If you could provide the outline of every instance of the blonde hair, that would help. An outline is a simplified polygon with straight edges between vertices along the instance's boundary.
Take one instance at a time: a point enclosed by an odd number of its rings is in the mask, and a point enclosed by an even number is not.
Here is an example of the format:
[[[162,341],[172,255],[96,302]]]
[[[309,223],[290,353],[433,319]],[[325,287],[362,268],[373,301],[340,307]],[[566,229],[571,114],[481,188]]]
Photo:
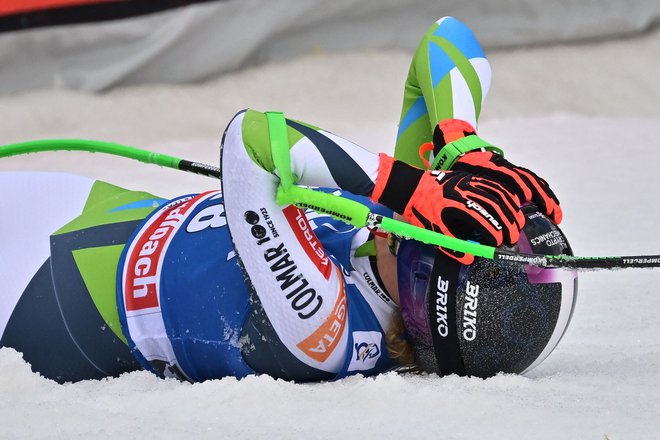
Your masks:
[[[405,335],[405,329],[401,313],[397,311],[394,313],[391,325],[386,334],[386,344],[391,357],[402,367],[415,367],[415,354],[412,346]]]

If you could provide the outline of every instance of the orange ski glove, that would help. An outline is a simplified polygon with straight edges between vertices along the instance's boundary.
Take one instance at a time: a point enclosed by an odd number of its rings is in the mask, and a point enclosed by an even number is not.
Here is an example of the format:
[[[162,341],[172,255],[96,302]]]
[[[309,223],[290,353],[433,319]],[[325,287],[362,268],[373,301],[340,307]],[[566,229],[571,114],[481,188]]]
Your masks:
[[[563,218],[563,214],[557,198],[546,181],[530,170],[512,164],[499,154],[488,151],[474,151],[466,154],[458,159],[451,170],[466,172],[497,181],[516,194],[523,204],[532,203],[538,207],[540,211],[544,212],[553,223],[559,224]]]
[[[411,224],[454,237],[472,240],[492,246],[513,245],[518,241],[521,229],[524,224],[524,216],[520,208],[519,198],[497,182],[460,171],[424,171],[397,160],[385,154],[381,154],[378,175],[371,199],[388,207],[401,215]]]
[[[556,224],[560,223],[563,215],[557,198],[546,181],[530,170],[515,165],[506,160],[502,155],[494,151],[484,151],[484,149],[479,149],[467,152],[453,161],[449,168],[453,171],[460,171],[486,178],[499,183],[518,196],[522,204],[533,203]],[[439,122],[434,131],[433,140],[433,150],[436,156],[447,151],[447,147],[471,138],[477,138],[475,129],[467,122],[459,119],[448,119]],[[500,149],[487,145],[491,148],[501,152]],[[486,145],[486,141],[480,140]]]

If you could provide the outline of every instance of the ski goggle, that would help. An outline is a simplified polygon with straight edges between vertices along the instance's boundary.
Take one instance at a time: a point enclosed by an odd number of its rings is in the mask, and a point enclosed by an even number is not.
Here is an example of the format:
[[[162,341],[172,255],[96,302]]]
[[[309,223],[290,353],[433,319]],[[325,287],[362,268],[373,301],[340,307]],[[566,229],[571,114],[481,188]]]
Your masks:
[[[427,297],[434,263],[437,251],[433,246],[421,245],[411,240],[405,240],[395,239],[397,255],[397,269],[400,303],[400,307],[406,331],[416,344],[432,346],[433,342],[428,315]]]

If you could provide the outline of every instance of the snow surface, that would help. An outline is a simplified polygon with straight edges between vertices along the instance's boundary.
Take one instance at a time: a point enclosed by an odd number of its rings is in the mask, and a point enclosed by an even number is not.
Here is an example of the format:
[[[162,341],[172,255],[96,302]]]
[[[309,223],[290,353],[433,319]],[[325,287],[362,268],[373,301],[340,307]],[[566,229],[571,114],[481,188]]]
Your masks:
[[[488,379],[387,374],[374,378],[355,377],[333,383],[298,385],[263,377],[232,378],[192,385],[137,372],[114,379],[58,385],[35,375],[14,350],[0,349],[0,438],[116,438],[122,437],[278,438],[609,439],[652,439],[660,437],[660,270],[633,270],[581,273],[578,306],[567,333],[554,354],[527,376],[502,375]],[[551,183],[562,202],[566,218],[562,226],[578,255],[660,253],[657,219],[660,215],[660,186],[656,172],[660,157],[660,33],[645,38],[598,44],[492,53],[494,84],[481,121],[480,134],[505,149],[510,160],[538,171]],[[149,148],[203,162],[217,163],[219,137],[231,116],[240,108],[282,109],[290,116],[317,124],[376,151],[392,151],[409,54],[401,52],[356,52],[338,55],[319,54],[237,73],[200,85],[127,88],[96,96],[69,92],[43,92],[0,98],[0,143],[55,137],[97,138]],[[74,172],[168,197],[215,187],[215,181],[106,156],[77,153],[52,153],[0,160],[0,170],[60,170]]]

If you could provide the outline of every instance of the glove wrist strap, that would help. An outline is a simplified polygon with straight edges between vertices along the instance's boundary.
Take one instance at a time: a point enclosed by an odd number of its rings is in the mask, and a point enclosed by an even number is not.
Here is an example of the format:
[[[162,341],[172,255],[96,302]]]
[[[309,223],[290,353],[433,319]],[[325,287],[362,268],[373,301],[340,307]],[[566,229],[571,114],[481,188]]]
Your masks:
[[[441,149],[432,162],[430,169],[435,170],[448,170],[462,155],[475,150],[484,149],[488,151],[493,151],[503,156],[504,155],[503,150],[492,145],[476,135],[469,135],[447,144]]]

